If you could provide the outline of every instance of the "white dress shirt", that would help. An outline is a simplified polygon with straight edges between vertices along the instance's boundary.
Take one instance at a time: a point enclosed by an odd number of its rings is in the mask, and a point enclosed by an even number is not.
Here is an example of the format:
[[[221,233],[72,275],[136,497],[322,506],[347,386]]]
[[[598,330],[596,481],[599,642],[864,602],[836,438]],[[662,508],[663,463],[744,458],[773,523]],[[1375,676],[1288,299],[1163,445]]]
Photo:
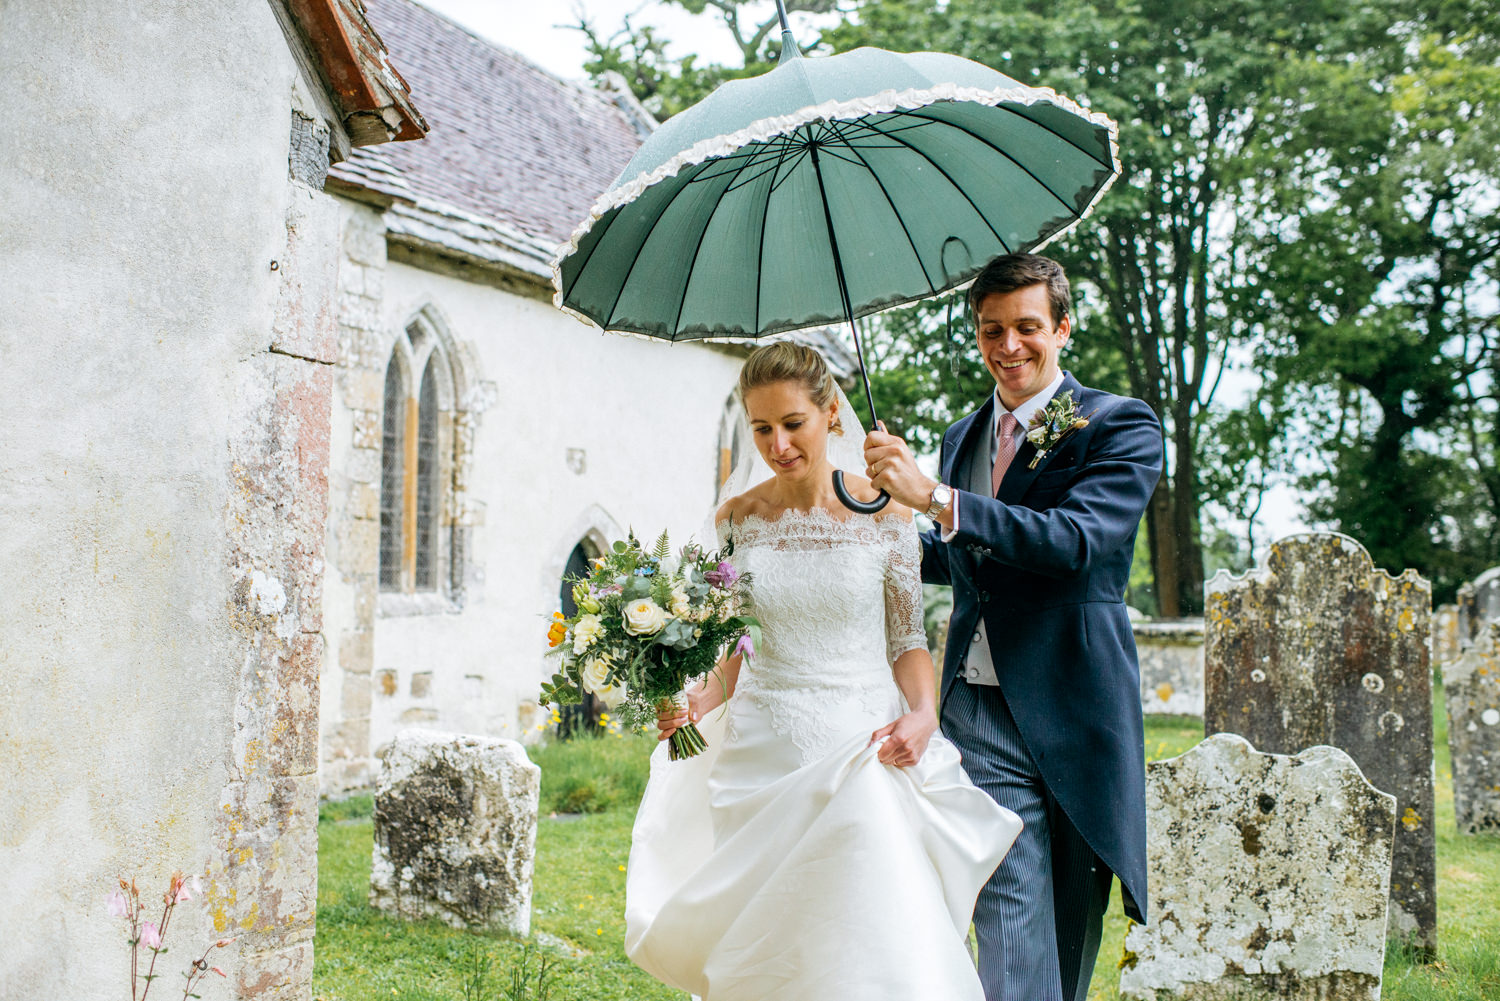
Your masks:
[[[998,394],[998,388],[994,395],[994,409],[989,448],[989,461],[984,468],[987,478],[991,475],[999,450],[1000,419],[1006,413],[1012,413],[1019,424],[1014,432],[1017,455],[1030,418],[1049,403],[1063,382],[1063,374],[1060,370],[1050,384],[1037,394],[1022,403],[1013,411],[1006,410]],[[971,684],[999,685],[986,634],[984,619],[981,615],[966,653],[962,677]],[[958,531],[960,523],[959,492],[955,491],[953,501],[953,530],[941,533],[942,542],[950,542]],[[955,473],[960,475],[966,464],[961,461],[955,464]]]

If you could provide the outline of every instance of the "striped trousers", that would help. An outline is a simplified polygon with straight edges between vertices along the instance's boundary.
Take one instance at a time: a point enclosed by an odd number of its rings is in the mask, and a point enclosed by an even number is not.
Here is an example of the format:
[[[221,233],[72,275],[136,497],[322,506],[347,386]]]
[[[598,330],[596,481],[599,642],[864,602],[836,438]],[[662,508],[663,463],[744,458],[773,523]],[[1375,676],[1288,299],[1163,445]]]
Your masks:
[[[1102,918],[1108,902],[1112,873],[1094,854],[1046,788],[998,687],[969,684],[960,677],[951,684],[941,707],[942,732],[961,750],[964,767],[973,783],[1020,816],[1025,826],[1010,852],[981,891],[974,912],[979,971],[987,1001],[1085,1001],[1099,947]]]

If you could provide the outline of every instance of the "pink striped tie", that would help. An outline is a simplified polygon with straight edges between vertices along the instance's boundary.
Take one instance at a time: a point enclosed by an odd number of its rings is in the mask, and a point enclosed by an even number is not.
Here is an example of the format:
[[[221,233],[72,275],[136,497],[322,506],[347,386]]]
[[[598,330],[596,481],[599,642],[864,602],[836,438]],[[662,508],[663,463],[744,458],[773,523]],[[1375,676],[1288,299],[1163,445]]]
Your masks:
[[[1015,433],[1019,427],[1019,423],[1012,413],[1000,415],[998,449],[992,472],[992,494],[997,496],[1003,478],[1017,451],[1017,443]]]

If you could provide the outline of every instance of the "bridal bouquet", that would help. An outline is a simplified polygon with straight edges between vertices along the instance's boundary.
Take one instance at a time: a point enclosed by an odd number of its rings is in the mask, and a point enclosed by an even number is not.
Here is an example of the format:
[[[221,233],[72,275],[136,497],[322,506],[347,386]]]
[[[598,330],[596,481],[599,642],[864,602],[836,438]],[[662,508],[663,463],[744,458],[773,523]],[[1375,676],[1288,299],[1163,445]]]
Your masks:
[[[714,554],[690,543],[673,560],[666,532],[647,553],[631,533],[627,541],[615,541],[612,551],[596,561],[590,574],[572,581],[572,595],[578,610],[571,618],[556,612],[549,628],[549,645],[561,662],[559,671],[541,687],[542,703],[578,704],[586,691],[610,699],[625,691],[617,711],[627,725],[638,726],[655,720],[658,712],[683,705],[687,680],[710,672],[729,643],[738,639],[741,650],[759,623],[747,613],[749,575],[739,573],[731,562],[732,542]],[[700,733],[691,722],[670,737],[670,756],[674,760],[699,754],[706,746]]]

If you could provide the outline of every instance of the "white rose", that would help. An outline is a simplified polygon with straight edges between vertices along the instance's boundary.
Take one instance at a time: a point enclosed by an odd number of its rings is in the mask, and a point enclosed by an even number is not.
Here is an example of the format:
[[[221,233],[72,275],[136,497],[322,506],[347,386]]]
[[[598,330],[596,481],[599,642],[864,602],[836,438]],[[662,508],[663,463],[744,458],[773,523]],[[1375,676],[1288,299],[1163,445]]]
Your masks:
[[[604,633],[602,622],[597,615],[587,614],[580,618],[573,628],[573,646],[574,654],[582,655],[590,645]]]
[[[693,614],[688,595],[686,581],[677,581],[672,585],[671,594],[671,610],[673,615],[682,619],[690,619]]]
[[[627,691],[624,685],[616,684],[605,689],[594,693],[608,709],[614,710],[626,698]]]
[[[608,690],[608,675],[612,665],[609,657],[605,656],[591,657],[584,661],[580,670],[580,681],[585,690],[596,695]]]
[[[654,635],[662,629],[666,622],[666,612],[652,600],[648,598],[635,601],[626,606],[624,610],[625,629],[628,634],[639,636]]]

